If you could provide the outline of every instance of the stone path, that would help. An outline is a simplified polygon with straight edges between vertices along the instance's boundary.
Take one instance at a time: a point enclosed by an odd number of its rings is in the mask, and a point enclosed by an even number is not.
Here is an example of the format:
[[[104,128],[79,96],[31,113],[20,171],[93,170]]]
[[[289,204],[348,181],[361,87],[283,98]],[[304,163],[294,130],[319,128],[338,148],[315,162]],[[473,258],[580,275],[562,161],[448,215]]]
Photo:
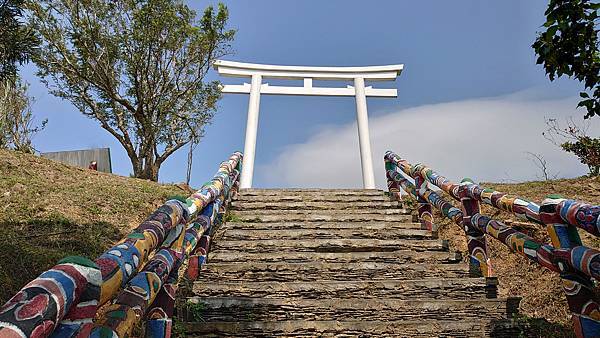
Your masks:
[[[512,336],[510,319],[518,307],[518,299],[496,299],[497,284],[495,278],[469,278],[468,266],[458,254],[448,251],[448,244],[414,223],[409,212],[400,208],[381,191],[369,190],[252,189],[243,191],[232,204],[233,220],[223,225],[215,234],[207,265],[189,291],[190,297],[179,300],[179,317],[185,319],[186,336],[224,336],[247,337],[278,336],[308,337],[325,336],[352,337],[381,337],[390,336],[419,337],[453,337]]]

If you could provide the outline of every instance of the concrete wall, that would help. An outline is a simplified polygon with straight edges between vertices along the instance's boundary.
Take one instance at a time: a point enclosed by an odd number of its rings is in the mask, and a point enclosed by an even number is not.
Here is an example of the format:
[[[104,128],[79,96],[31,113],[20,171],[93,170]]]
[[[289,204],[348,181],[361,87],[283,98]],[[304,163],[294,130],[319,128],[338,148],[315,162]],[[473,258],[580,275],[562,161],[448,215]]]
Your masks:
[[[41,154],[41,157],[47,158],[67,164],[84,168],[88,168],[91,161],[97,161],[97,170],[103,172],[112,173],[111,161],[109,148],[97,148],[95,149],[79,150],[71,151],[49,152]]]

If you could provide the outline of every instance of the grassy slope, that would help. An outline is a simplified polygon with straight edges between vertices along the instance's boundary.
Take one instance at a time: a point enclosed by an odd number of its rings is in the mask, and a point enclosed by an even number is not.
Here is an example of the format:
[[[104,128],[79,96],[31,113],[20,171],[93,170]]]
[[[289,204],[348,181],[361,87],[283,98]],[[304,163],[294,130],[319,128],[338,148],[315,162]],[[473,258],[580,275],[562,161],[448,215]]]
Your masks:
[[[539,327],[539,336],[571,336],[571,329],[570,314],[558,275],[543,268],[518,255],[512,253],[502,244],[492,239],[488,239],[489,251],[494,274],[499,278],[501,296],[522,296],[521,313],[530,318],[544,318],[544,321],[529,320],[531,324]],[[575,179],[566,179],[544,182],[530,182],[510,184],[482,183],[482,186],[521,197],[540,203],[548,194],[557,193],[565,197],[579,200],[594,204],[600,204],[600,178],[589,178],[583,177]],[[467,256],[466,240],[463,232],[458,226],[450,224],[446,220],[441,222],[440,236],[451,241],[452,246]],[[519,223],[512,223],[521,231],[540,241],[551,242],[544,226]],[[501,212],[484,205],[483,213],[508,223],[517,220],[507,213]],[[591,236],[583,231],[579,231],[585,245],[600,249],[600,239]],[[441,216],[437,215],[438,221]]]
[[[152,182],[82,169],[30,155],[0,150],[0,286],[0,304],[2,304],[27,282],[55,264],[60,259],[68,255],[82,255],[93,259],[137,225],[171,195],[188,195],[174,185],[163,185]]]
[[[94,258],[122,236],[130,229],[135,227],[170,195],[184,195],[188,193],[175,186],[101,173],[73,167],[30,155],[0,150],[0,286],[0,304],[4,303],[12,294],[30,280],[65,256],[75,254]],[[568,335],[570,323],[568,310],[558,276],[531,263],[526,259],[511,253],[501,244],[490,241],[490,252],[494,273],[500,278],[500,296],[522,295],[521,312],[531,318],[545,318],[541,326],[546,329],[558,336]],[[600,179],[579,178],[546,182],[530,182],[515,184],[482,183],[484,186],[539,202],[549,193],[559,193],[569,198],[579,199],[591,203],[600,204]],[[451,240],[451,245],[466,256],[467,252],[464,234],[458,226],[442,221],[437,214],[441,237]],[[535,225],[521,226],[521,230],[542,241],[549,241],[544,228]],[[514,220],[510,215],[484,207],[483,212],[502,220]],[[583,241],[589,246],[600,248],[600,241],[582,233]]]

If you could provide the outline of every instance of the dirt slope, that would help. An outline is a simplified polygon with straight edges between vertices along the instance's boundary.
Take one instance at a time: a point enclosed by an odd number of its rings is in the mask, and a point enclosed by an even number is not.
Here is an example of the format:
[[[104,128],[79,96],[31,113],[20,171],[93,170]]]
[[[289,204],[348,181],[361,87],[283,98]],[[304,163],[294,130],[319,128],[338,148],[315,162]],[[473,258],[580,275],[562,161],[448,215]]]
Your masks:
[[[97,172],[65,165],[35,156],[0,150],[0,286],[0,303],[2,304],[24,284],[67,255],[82,255],[93,259],[138,224],[170,195],[185,195],[189,193],[173,185],[163,185],[152,182]],[[494,272],[500,278],[500,296],[522,295],[521,309],[524,319],[535,330],[544,330],[540,335],[568,336],[570,326],[569,313],[558,276],[510,252],[503,245],[490,240],[490,251]],[[548,194],[554,193],[595,204],[600,204],[600,179],[585,178],[511,184],[481,183],[484,186],[539,202]],[[436,221],[441,225],[440,236],[450,240],[452,246],[467,256],[465,236],[458,226],[449,224],[436,215]],[[549,241],[545,228],[535,225],[519,225],[520,230],[542,241]],[[515,220],[509,215],[484,206],[484,212],[501,220]],[[580,232],[587,246],[600,248],[600,240]]]
[[[491,259],[493,273],[498,277],[500,285],[499,295],[504,297],[509,296],[522,296],[521,308],[522,320],[532,327],[532,335],[560,337],[572,336],[570,314],[558,275],[547,270],[521,256],[512,253],[502,244],[493,239],[488,239],[488,249]],[[566,198],[576,199],[594,204],[600,204],[600,178],[582,178],[505,184],[493,183],[481,183],[481,186],[521,197],[539,203],[549,194],[560,194]],[[517,227],[519,231],[526,233],[539,241],[550,243],[545,227],[539,225],[517,222],[515,217],[487,206],[483,206],[483,213]],[[437,222],[441,224],[440,237],[450,240],[451,246],[462,252],[465,258],[468,254],[464,232],[457,226],[446,221]],[[596,248],[600,248],[600,240],[580,230],[579,232],[585,245]],[[433,215],[440,221],[441,215]]]
[[[0,150],[0,286],[0,304],[2,304],[27,282],[55,264],[60,259],[68,255],[82,255],[93,259],[124,235],[130,229],[135,227],[170,195],[187,195],[188,193],[173,185],[163,185],[153,182],[81,169],[31,155],[10,151]]]

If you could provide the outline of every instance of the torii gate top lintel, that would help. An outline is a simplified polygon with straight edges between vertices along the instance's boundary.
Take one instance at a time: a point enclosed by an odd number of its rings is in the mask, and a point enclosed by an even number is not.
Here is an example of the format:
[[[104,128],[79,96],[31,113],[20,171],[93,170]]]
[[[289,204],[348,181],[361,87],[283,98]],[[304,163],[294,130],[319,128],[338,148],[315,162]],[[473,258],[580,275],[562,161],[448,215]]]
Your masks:
[[[230,77],[251,78],[251,84],[245,83],[241,85],[223,85],[222,93],[250,94],[244,151],[244,164],[242,168],[240,188],[251,188],[252,182],[260,99],[261,94],[288,95],[345,96],[354,96],[356,100],[357,114],[357,120],[364,188],[369,189],[375,188],[368,124],[366,97],[397,97],[397,88],[374,88],[365,86],[365,81],[393,81],[398,77],[404,68],[403,64],[376,66],[352,67],[288,66],[246,63],[221,60],[215,60],[214,67],[220,75]],[[354,85],[343,88],[325,87],[313,87],[312,79],[323,80],[353,81]],[[295,80],[304,79],[304,86],[271,86],[266,83],[262,83],[262,78],[269,78]]]
[[[376,66],[346,67],[301,66],[274,65],[247,63],[221,60],[217,60],[213,65],[220,75],[231,77],[250,77],[255,74],[260,74],[264,78],[300,79],[307,78],[315,78],[326,80],[352,80],[358,76],[370,81],[388,81],[396,79],[402,71],[404,64]]]

